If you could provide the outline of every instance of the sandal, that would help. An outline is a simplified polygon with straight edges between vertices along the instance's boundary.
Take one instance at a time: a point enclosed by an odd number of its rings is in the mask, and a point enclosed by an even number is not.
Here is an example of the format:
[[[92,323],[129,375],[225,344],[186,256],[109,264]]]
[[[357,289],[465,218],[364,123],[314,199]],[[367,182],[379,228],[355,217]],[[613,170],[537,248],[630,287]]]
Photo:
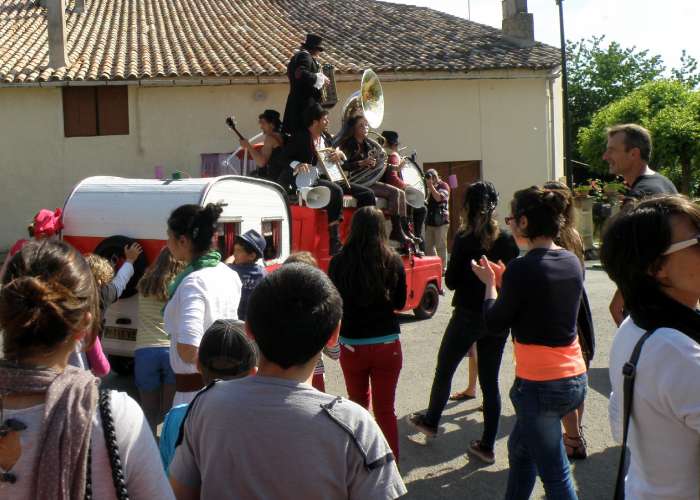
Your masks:
[[[567,456],[571,460],[586,459],[587,457],[586,442],[583,436],[581,435],[575,437],[571,437],[564,433],[563,438]]]
[[[471,400],[476,398],[476,396],[474,395],[467,394],[467,393],[466,389],[465,391],[457,392],[451,395],[450,394],[449,400],[456,401],[464,401]]]
[[[469,454],[473,455],[485,463],[491,465],[496,462],[494,453],[493,449],[488,449],[482,446],[481,441],[475,440],[471,441],[470,445],[467,450]]]

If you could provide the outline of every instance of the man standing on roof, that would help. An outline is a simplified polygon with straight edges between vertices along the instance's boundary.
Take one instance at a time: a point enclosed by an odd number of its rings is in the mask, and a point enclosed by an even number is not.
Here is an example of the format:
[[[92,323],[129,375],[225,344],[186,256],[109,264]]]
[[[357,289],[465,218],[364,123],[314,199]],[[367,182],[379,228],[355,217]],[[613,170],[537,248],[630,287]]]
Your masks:
[[[303,123],[303,118],[304,111],[313,105],[319,103],[321,98],[321,90],[323,86],[329,83],[329,79],[322,73],[320,65],[315,58],[324,50],[321,37],[313,34],[307,34],[305,42],[301,46],[300,50],[293,55],[287,67],[287,74],[290,84],[290,91],[284,112],[283,129],[284,133],[292,135],[306,128]]]

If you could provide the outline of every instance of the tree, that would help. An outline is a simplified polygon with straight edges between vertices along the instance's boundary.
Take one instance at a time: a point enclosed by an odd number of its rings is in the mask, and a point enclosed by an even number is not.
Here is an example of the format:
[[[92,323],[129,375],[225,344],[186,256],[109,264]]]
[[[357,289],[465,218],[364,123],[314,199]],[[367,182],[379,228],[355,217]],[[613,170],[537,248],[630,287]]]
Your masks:
[[[697,88],[700,84],[700,69],[698,61],[684,50],[683,49],[680,61],[681,64],[679,68],[675,68],[671,70],[673,78],[688,85],[690,88]]]
[[[572,133],[575,138],[580,128],[588,126],[594,114],[607,105],[622,98],[643,84],[658,78],[666,71],[660,55],[650,55],[649,50],[638,50],[634,47],[624,49],[614,40],[604,49],[605,36],[600,36],[567,43],[569,79],[569,98],[572,123]]]
[[[650,165],[656,169],[664,168],[680,185],[683,193],[690,194],[698,190],[692,180],[700,178],[700,106],[700,91],[694,91],[687,85],[676,80],[661,80],[645,84],[628,95],[604,107],[592,117],[590,126],[582,128],[578,135],[578,147],[585,160],[602,173],[609,169],[601,157],[606,147],[606,128],[619,123],[637,123],[649,129],[652,134],[654,146]]]

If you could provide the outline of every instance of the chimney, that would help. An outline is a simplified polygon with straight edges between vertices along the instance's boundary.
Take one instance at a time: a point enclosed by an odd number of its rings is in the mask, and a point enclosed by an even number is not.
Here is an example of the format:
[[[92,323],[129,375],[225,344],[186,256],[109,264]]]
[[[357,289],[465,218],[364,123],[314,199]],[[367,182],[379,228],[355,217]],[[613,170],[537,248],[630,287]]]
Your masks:
[[[76,13],[83,13],[85,10],[85,0],[74,0],[74,7],[73,12]]]
[[[522,47],[529,47],[535,44],[534,33],[534,24],[533,15],[528,13],[527,0],[502,0],[503,17],[502,24],[502,30],[506,38]]]
[[[45,0],[47,8],[48,34],[49,48],[49,66],[53,68],[67,67],[70,63],[67,53],[66,46],[66,36],[65,7],[64,0]]]

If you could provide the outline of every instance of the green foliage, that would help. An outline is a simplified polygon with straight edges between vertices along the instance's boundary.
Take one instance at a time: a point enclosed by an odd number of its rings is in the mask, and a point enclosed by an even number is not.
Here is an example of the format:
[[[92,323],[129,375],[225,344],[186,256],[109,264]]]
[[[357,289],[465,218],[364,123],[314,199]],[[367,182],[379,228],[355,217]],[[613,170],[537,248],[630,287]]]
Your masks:
[[[687,54],[686,50],[683,50],[681,57],[681,64],[679,68],[675,68],[670,71],[674,79],[684,83],[693,88],[700,86],[700,67],[698,61],[693,57]]]
[[[572,133],[575,138],[580,128],[588,126],[593,115],[603,107],[625,96],[640,86],[661,76],[665,70],[661,57],[657,55],[650,55],[649,50],[638,50],[634,47],[630,48],[623,48],[616,42],[611,42],[606,49],[602,46],[605,40],[604,35],[567,43],[569,79],[569,96],[572,121]]]
[[[686,84],[672,80],[659,80],[644,85],[620,99],[604,107],[593,116],[590,126],[582,128],[578,135],[578,148],[584,159],[600,172],[607,172],[607,164],[601,159],[607,142],[605,129],[613,125],[623,123],[637,123],[651,130],[654,143],[651,165],[654,169],[680,167],[680,184],[686,194],[693,190],[693,174],[692,167],[700,168],[700,91],[693,91]]]

